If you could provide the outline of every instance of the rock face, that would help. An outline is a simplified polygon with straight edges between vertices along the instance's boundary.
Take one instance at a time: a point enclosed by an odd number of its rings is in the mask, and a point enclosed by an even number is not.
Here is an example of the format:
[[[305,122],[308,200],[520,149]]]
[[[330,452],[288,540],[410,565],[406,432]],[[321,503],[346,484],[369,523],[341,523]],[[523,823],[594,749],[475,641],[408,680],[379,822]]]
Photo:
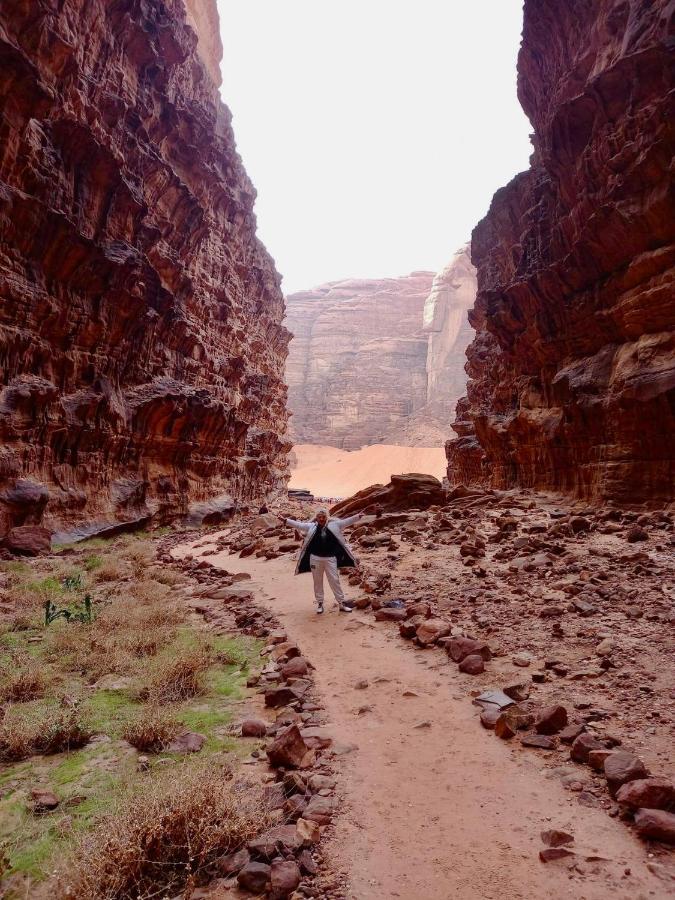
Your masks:
[[[0,536],[13,526],[134,518],[149,513],[172,515],[221,494],[244,498],[267,494],[282,486],[286,472],[285,389],[282,377],[289,333],[282,327],[283,301],[274,264],[255,236],[254,192],[236,152],[229,114],[218,95],[220,49],[215,1],[156,0],[67,0],[58,4],[11,4],[0,11],[2,137],[0,166]]]
[[[475,275],[465,246],[435,279],[430,272],[416,272],[406,277],[376,280],[352,280],[326,284],[312,291],[298,292],[287,297],[287,325],[293,336],[286,371],[292,416],[291,431],[297,443],[323,444],[351,450],[377,443],[429,446],[443,443],[456,401],[465,388],[464,351],[472,335],[466,315],[475,298]]]
[[[675,149],[672,127],[674,59],[668,36],[673,6],[666,0],[603,0],[597,3],[526,0],[518,82],[519,98],[535,129],[532,167],[495,194],[489,213],[472,234],[472,259],[478,270],[478,296],[470,320],[477,333],[467,352],[468,394],[457,406],[456,438],[447,444],[451,482],[480,482],[497,487],[520,485],[571,491],[587,498],[626,501],[670,499],[673,493],[673,407],[675,380],[675,211],[670,168]]]

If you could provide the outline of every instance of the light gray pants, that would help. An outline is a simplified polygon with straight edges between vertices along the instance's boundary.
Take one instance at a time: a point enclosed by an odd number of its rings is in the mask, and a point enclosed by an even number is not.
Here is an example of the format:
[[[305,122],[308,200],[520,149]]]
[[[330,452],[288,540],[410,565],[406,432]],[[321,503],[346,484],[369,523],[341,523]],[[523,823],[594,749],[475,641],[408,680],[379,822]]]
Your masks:
[[[345,602],[345,597],[340,582],[336,557],[320,557],[312,554],[310,557],[310,567],[312,572],[315,598],[317,605],[322,605],[324,600],[324,592],[323,579],[325,574],[331,589],[338,604],[341,605]]]

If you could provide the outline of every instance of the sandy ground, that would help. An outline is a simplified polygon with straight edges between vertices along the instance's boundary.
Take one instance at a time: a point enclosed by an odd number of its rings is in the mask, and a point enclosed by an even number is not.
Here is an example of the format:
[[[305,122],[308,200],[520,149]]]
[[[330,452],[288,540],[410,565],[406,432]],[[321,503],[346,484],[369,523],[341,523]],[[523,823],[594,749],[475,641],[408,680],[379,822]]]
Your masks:
[[[648,868],[650,859],[645,848],[627,827],[601,810],[579,806],[556,777],[543,771],[536,757],[484,733],[478,723],[478,709],[467,700],[467,683],[441,652],[416,650],[401,641],[395,625],[376,625],[366,613],[338,614],[330,601],[322,618],[313,613],[310,577],[294,577],[289,556],[267,561],[220,552],[207,558],[230,572],[250,572],[257,601],[276,613],[287,632],[316,667],[315,680],[333,730],[342,742],[356,748],[343,758],[341,784],[343,803],[326,853],[334,868],[349,875],[352,900],[465,900],[469,899],[586,900],[666,898],[671,892]],[[575,835],[576,869],[561,861],[544,864],[539,861],[540,832],[548,827],[570,831]],[[176,557],[191,552],[191,543],[174,550]],[[345,587],[355,597],[358,590]]]
[[[356,451],[346,451],[334,447],[304,444],[296,444],[293,449],[297,459],[297,466],[292,470],[289,488],[307,488],[317,497],[343,498],[373,484],[389,482],[391,475],[412,472],[430,474],[442,480],[446,473],[447,462],[443,447],[410,447],[391,445],[372,445]]]

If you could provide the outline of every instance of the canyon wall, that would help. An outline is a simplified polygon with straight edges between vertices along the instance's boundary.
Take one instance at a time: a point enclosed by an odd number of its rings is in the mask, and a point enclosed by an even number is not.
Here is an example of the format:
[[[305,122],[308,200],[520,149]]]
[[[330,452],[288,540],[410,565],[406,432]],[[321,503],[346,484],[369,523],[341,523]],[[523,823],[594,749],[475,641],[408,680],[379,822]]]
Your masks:
[[[471,335],[466,315],[475,297],[475,278],[466,247],[461,249],[442,273],[418,272],[399,278],[334,282],[287,297],[287,326],[293,335],[286,370],[291,418],[291,433],[297,443],[330,445],[350,450],[381,442],[423,447],[443,444],[456,399],[463,393],[467,377],[463,371],[464,349]]]
[[[287,476],[286,395],[283,373],[288,341],[279,276],[255,233],[254,191],[236,152],[229,112],[218,95],[220,48],[215,0],[184,5],[182,0],[65,0],[59,3],[4,3],[0,10],[0,478],[0,537],[11,527],[41,521],[50,527],[152,516],[167,518],[215,497],[252,498],[280,490]]]
[[[673,32],[675,5],[667,0],[569,0],[526,0],[518,73],[518,97],[534,128],[532,167],[495,194],[487,217],[473,230],[472,259],[478,271],[478,296],[470,320],[477,333],[467,352],[468,393],[457,406],[456,438],[447,443],[450,482],[481,483],[499,487],[518,485],[567,491],[596,500],[663,502],[673,498],[674,475],[675,324],[674,75]]]

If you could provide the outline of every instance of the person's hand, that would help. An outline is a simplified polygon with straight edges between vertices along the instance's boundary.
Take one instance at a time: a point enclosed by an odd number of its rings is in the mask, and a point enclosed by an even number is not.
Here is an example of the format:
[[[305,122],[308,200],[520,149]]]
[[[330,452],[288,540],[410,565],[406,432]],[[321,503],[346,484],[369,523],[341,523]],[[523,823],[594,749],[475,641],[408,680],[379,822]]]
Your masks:
[[[279,513],[276,517],[282,522],[285,524],[286,522],[287,516]]]

